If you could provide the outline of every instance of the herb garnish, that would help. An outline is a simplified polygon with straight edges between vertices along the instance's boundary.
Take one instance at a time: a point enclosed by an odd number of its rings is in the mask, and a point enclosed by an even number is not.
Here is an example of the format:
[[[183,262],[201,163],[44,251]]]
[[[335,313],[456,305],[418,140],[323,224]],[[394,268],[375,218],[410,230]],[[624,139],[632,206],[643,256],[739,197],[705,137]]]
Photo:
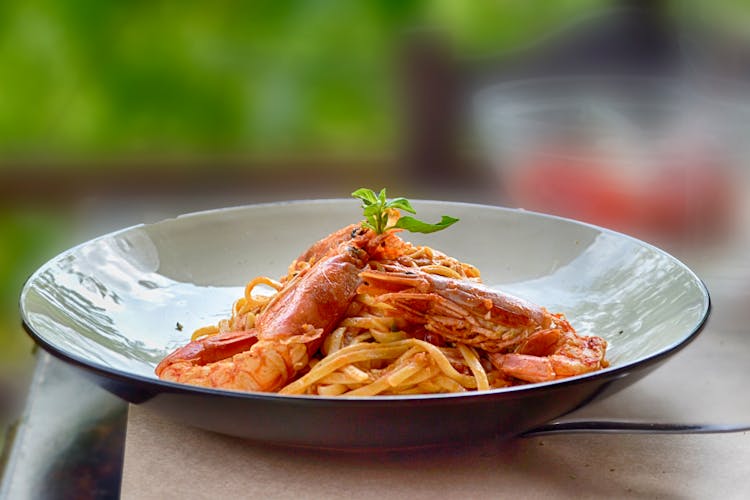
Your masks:
[[[363,212],[366,219],[362,224],[379,234],[391,229],[398,228],[417,233],[432,233],[446,228],[458,221],[459,219],[443,215],[440,222],[433,224],[427,223],[410,216],[402,216],[394,223],[389,225],[389,212],[395,209],[415,214],[416,212],[407,199],[401,197],[388,200],[385,187],[377,194],[371,190],[364,187],[352,192],[352,196],[362,201]]]

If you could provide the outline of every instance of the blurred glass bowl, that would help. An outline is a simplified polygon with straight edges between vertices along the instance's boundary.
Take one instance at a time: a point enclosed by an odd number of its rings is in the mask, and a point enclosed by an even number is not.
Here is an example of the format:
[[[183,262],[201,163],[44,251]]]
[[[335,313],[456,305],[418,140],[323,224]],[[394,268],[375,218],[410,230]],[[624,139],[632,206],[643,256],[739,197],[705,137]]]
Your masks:
[[[475,115],[487,161],[497,175],[501,203],[578,219],[650,239],[710,237],[730,227],[735,201],[732,178],[735,168],[746,155],[741,151],[749,142],[744,138],[749,106],[742,92],[722,86],[678,80],[631,77],[582,77],[518,81],[485,88],[475,98]]]

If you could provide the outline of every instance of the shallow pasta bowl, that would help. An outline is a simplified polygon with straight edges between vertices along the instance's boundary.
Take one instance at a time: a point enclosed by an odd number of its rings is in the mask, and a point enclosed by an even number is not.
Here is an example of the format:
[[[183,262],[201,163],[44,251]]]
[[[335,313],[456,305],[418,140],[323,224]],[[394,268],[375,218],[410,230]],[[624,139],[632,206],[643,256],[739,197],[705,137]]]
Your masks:
[[[158,380],[153,368],[168,353],[187,342],[193,329],[224,319],[247,281],[256,275],[283,276],[290,262],[314,241],[358,218],[358,206],[355,200],[317,200],[236,207],[186,215],[156,223],[132,227],[88,241],[53,258],[30,277],[22,291],[20,305],[25,329],[42,348],[75,367],[113,394],[182,423],[243,438],[282,445],[358,449],[427,446],[498,436],[510,437],[532,429],[600,397],[611,394],[647,374],[697,337],[709,314],[710,302],[706,288],[694,273],[671,255],[631,237],[571,220],[519,210],[462,203],[420,201],[413,204],[423,220],[436,220],[445,213],[462,219],[445,232],[403,236],[416,244],[426,244],[479,267],[485,283],[538,303],[555,312],[563,312],[579,333],[605,337],[611,366],[605,370],[558,381],[480,392],[438,395],[343,398],[247,393],[201,388]]]

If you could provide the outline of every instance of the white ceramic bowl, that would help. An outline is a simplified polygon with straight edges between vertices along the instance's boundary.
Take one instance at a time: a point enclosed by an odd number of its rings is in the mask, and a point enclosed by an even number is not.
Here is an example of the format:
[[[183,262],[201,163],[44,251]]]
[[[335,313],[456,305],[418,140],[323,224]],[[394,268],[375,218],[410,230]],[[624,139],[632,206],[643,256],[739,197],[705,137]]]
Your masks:
[[[558,417],[602,393],[613,391],[639,378],[696,337],[709,314],[709,294],[697,276],[675,258],[654,247],[624,235],[574,221],[524,211],[469,204],[428,201],[414,202],[420,218],[433,221],[445,213],[462,219],[448,230],[430,235],[404,235],[411,241],[432,246],[480,268],[485,282],[565,314],[580,333],[598,335],[608,340],[610,367],[605,370],[564,380],[463,395],[387,396],[367,398],[333,398],[246,393],[199,388],[159,380],[152,370],[167,353],[188,341],[191,331],[227,316],[233,301],[241,295],[245,283],[255,275],[283,276],[289,263],[312,242],[359,218],[357,200],[320,200],[247,206],[191,214],[153,224],[135,226],[88,241],[55,257],[32,275],[22,291],[20,303],[24,326],[37,343],[125,400],[144,405],[184,423],[242,437],[289,445],[347,448],[415,446],[458,441],[495,434],[511,436]]]

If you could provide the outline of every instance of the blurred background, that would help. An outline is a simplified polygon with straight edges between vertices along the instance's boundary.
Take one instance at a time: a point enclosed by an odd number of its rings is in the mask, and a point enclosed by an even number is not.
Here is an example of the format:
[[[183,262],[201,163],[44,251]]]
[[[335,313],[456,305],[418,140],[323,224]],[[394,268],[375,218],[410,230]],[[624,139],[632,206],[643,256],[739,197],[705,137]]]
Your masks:
[[[387,187],[394,195],[452,199],[516,206],[577,218],[621,230],[654,241],[704,241],[731,232],[737,213],[737,177],[744,174],[748,105],[743,84],[750,74],[750,7],[745,0],[694,1],[534,0],[421,0],[338,2],[323,0],[233,2],[54,0],[0,2],[0,407],[9,408],[18,401],[33,357],[17,311],[18,294],[27,276],[52,256],[85,239],[121,227],[206,208],[294,198],[347,197],[356,187]]]

